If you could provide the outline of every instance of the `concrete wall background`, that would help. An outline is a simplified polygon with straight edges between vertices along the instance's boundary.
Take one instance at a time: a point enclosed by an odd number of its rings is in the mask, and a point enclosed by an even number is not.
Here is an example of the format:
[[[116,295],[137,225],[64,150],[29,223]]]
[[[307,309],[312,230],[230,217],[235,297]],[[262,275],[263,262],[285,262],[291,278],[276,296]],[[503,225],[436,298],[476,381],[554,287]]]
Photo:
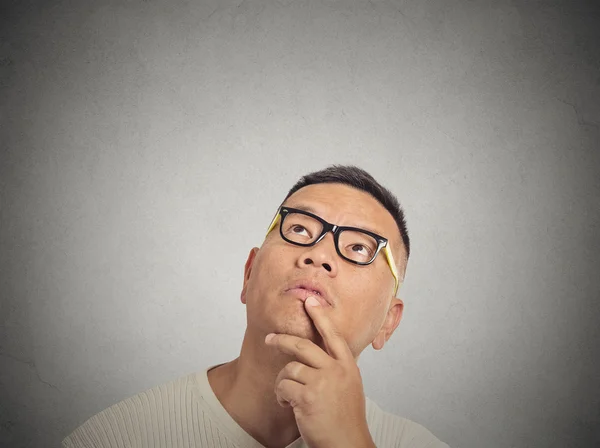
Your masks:
[[[58,446],[60,439],[96,412],[139,391],[237,356],[245,324],[245,311],[239,300],[244,261],[251,246],[258,245],[277,205],[299,176],[332,163],[358,163],[397,194],[406,210],[413,250],[402,295],[406,304],[405,319],[383,352],[366,351],[360,361],[367,394],[387,410],[420,422],[453,447],[590,447],[600,443],[599,327],[600,115],[600,8],[597,3],[545,1],[214,1],[113,1],[71,2],[12,1],[2,3],[0,51],[0,445],[15,447]]]

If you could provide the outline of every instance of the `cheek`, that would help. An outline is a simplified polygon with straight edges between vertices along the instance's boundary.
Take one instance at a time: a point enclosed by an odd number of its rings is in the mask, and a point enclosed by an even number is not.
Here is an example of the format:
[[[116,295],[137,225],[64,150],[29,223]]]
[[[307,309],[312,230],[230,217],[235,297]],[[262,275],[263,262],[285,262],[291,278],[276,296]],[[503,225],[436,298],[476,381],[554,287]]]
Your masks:
[[[261,274],[273,275],[286,269],[290,256],[285,247],[277,246],[271,246],[261,254]]]
[[[347,280],[346,283],[351,291],[349,291],[352,295],[356,295],[362,297],[367,297],[371,298],[385,296],[386,289],[390,286],[386,283],[389,279],[386,277],[386,273],[380,268],[373,266],[362,267],[352,265],[346,276]]]
[[[377,325],[381,317],[386,300],[389,294],[389,286],[385,283],[388,279],[385,277],[385,273],[357,269],[353,272],[349,272],[349,281],[345,289],[348,295],[353,298],[352,302],[348,308],[344,313],[350,331],[354,332],[354,336],[348,335],[352,337],[370,332],[373,327]]]
[[[257,255],[248,284],[248,292],[251,296],[256,293],[260,294],[264,294],[277,284],[282,281],[286,263],[282,261],[286,259],[285,251],[277,247],[267,247],[262,249]]]

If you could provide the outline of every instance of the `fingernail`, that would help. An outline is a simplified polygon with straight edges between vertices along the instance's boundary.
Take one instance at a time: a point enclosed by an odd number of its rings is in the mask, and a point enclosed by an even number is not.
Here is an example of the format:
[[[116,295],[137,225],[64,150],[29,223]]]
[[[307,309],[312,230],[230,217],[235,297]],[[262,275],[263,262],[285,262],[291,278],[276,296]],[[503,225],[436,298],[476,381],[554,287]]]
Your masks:
[[[266,336],[265,341],[267,343],[272,340],[275,336],[275,334],[273,333],[271,333]]]
[[[315,297],[311,296],[306,299],[306,305],[310,307],[320,306],[320,304],[318,300]]]

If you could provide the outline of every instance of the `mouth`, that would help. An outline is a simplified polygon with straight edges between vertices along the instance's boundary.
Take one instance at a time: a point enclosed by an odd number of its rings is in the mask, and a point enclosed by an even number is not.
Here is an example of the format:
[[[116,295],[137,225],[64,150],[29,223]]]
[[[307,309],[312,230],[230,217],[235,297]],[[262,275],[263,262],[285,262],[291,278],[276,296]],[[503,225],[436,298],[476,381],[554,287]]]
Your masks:
[[[316,295],[320,296],[322,295],[320,291],[318,290],[307,288],[301,286],[296,288],[299,289],[303,290],[308,291],[309,295]]]
[[[330,302],[323,291],[317,287],[310,285],[301,284],[297,284],[285,290],[286,293],[291,293],[297,297],[304,302],[309,296],[313,296],[320,302],[322,306],[332,306]]]

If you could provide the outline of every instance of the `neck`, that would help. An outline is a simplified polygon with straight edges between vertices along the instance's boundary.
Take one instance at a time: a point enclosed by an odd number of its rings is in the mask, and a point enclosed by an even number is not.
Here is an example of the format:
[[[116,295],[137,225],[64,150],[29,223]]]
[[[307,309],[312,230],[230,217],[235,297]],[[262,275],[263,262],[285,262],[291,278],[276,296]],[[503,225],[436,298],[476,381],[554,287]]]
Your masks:
[[[288,407],[283,407],[278,404],[274,390],[276,377],[286,364],[293,360],[291,357],[274,351],[273,347],[267,347],[264,342],[264,335],[251,333],[251,329],[247,329],[244,338],[239,358],[209,371],[208,380],[216,396],[226,410],[242,429],[264,446],[270,448],[277,448],[286,447],[300,436],[292,408]]]

